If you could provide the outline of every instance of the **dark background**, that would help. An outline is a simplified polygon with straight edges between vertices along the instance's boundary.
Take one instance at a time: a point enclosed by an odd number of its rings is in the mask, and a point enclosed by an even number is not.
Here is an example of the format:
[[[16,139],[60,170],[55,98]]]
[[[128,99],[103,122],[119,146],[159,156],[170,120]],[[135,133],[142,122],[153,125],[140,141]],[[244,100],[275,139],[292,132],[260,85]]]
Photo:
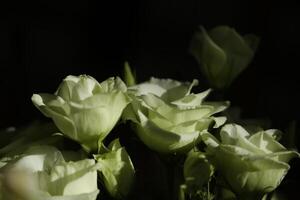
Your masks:
[[[299,97],[298,92],[300,83],[298,75],[300,52],[299,6],[286,1],[278,3],[274,1],[214,1],[188,0],[184,1],[176,0],[90,1],[35,1],[10,1],[9,5],[1,5],[0,30],[0,58],[1,114],[0,127],[25,124],[34,119],[43,117],[33,106],[30,100],[32,93],[43,92],[54,92],[62,79],[67,75],[89,74],[101,81],[110,76],[121,75],[124,61],[129,61],[132,67],[136,69],[138,78],[141,82],[152,76],[174,78],[180,80],[200,79],[203,87],[207,87],[201,77],[200,70],[195,60],[188,52],[189,43],[194,32],[200,24],[209,29],[218,25],[228,25],[233,27],[242,34],[253,33],[261,36],[261,42],[254,60],[246,71],[240,75],[226,95],[227,99],[231,101],[233,106],[242,106],[244,117],[268,117],[272,120],[274,128],[285,128],[291,120],[299,121],[300,115]]]
[[[0,5],[0,84],[1,90],[0,103],[1,109],[0,128],[25,125],[36,118],[45,119],[32,104],[30,99],[33,93],[44,92],[54,92],[62,79],[68,75],[89,74],[101,81],[111,76],[121,75],[124,61],[126,60],[136,69],[139,82],[146,80],[151,76],[170,78],[186,81],[198,78],[203,89],[208,87],[205,82],[195,60],[188,52],[189,43],[194,32],[200,24],[209,29],[218,25],[229,25],[242,34],[253,33],[261,36],[261,43],[254,59],[250,66],[238,77],[224,97],[231,101],[232,106],[239,106],[243,108],[243,114],[245,118],[258,117],[269,118],[272,122],[272,127],[284,130],[293,119],[299,123],[300,117],[300,100],[299,96],[300,79],[298,75],[300,52],[300,6],[287,1],[270,1],[256,0],[252,1],[167,0],[98,1],[94,0],[86,1],[37,0],[35,1],[9,1],[8,5]],[[295,180],[299,179],[299,161],[288,176]],[[292,182],[285,191],[292,191],[298,183]],[[296,125],[298,133],[300,126]],[[153,173],[152,168],[149,173]]]

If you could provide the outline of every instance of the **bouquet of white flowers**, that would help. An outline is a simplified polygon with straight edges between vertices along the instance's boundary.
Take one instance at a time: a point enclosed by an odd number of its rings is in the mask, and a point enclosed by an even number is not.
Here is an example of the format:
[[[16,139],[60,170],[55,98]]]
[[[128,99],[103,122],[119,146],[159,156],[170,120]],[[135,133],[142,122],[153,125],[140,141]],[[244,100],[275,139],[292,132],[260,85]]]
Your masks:
[[[0,200],[85,200],[108,199],[157,199],[162,197],[166,199],[191,200],[225,199],[254,200],[270,199],[274,197],[274,192],[290,169],[289,160],[299,156],[295,149],[288,149],[280,143],[280,139],[286,136],[278,130],[272,129],[263,130],[260,126],[248,126],[245,121],[244,127],[231,120],[230,112],[223,112],[231,106],[229,102],[222,99],[206,100],[213,89],[221,90],[230,86],[235,78],[247,67],[254,55],[259,39],[253,35],[240,36],[235,30],[223,25],[208,32],[203,28],[194,36],[190,50],[197,60],[212,89],[194,93],[193,89],[199,84],[196,78],[190,82],[183,82],[171,79],[150,78],[147,82],[138,83],[128,64],[125,63],[124,83],[119,77],[112,77],[100,82],[88,75],[68,76],[63,80],[54,94],[45,93],[33,94],[32,102],[41,113],[52,120],[48,122],[36,122],[23,129],[8,129],[0,132],[1,140],[6,141],[0,143]]]

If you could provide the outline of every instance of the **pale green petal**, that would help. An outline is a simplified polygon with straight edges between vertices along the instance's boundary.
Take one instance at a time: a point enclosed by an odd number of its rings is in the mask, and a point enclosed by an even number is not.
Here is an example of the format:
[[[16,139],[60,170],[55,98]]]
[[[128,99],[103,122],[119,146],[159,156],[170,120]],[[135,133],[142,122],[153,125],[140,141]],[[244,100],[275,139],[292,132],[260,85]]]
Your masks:
[[[247,137],[250,135],[244,128],[239,125],[235,124],[227,124],[221,129],[220,133],[222,144],[232,145],[236,145],[244,148],[250,151],[262,154],[263,152],[264,154],[263,150],[261,150],[249,141],[248,140],[246,137]]]
[[[188,149],[199,142],[199,133],[207,129],[213,121],[213,118],[209,118],[210,114],[217,111],[217,109],[221,110],[228,105],[214,103],[216,104],[204,106],[194,109],[181,110],[175,107],[173,107],[167,104],[159,98],[153,95],[147,95],[142,97],[145,103],[148,108],[148,112],[137,112],[142,126],[138,126],[138,134],[141,139],[147,146],[160,152],[177,151],[176,149]],[[217,106],[221,107],[223,108],[217,108]]]
[[[182,83],[178,81],[170,79],[159,79],[152,77],[151,77],[149,81],[136,85],[133,86],[128,89],[133,90],[134,90],[138,96],[142,95],[153,94],[160,97],[168,90],[181,85]]]
[[[277,129],[270,129],[263,131],[270,136],[275,140],[278,141],[282,138],[283,132]],[[262,131],[260,130],[256,132]]]
[[[52,117],[54,111],[55,113],[62,115],[66,115],[70,112],[67,104],[61,97],[50,94],[43,93],[41,94],[33,94],[32,98],[31,99],[34,104],[44,115],[48,117]]]
[[[64,116],[58,115],[51,117],[58,128],[65,136],[74,140],[78,139],[76,127],[73,121],[70,119]]]
[[[222,101],[218,102],[205,102],[201,105],[204,106],[211,107],[211,111],[212,110],[209,114],[210,115],[212,115],[223,111],[229,107],[230,103],[229,101]]]
[[[259,148],[263,150],[267,153],[269,153],[281,151],[286,151],[286,148],[278,142],[271,136],[263,131],[262,131],[252,135],[251,135],[250,139],[249,137],[249,141],[255,145]]]
[[[273,159],[278,160],[278,161],[287,163],[293,158],[300,158],[300,154],[298,152],[294,151],[286,151],[288,150],[274,153],[272,153],[269,154],[267,155]]]
[[[47,185],[47,190],[52,196],[67,195],[77,195],[87,193],[91,193],[98,190],[97,187],[97,169],[95,166],[95,161],[91,159],[86,159],[81,161],[73,162],[69,162],[58,165],[51,169],[51,173],[49,175],[49,181]]]
[[[151,77],[149,81],[152,85],[156,85],[160,87],[163,92],[159,94],[161,94],[161,95],[166,92],[166,91],[171,89],[176,88],[182,85],[185,85],[189,87],[190,82],[189,84],[188,82],[184,83],[176,80],[170,79],[162,79]],[[157,96],[161,96],[157,93],[153,93],[153,94],[157,94]]]
[[[241,185],[236,185],[232,186],[234,189],[237,195],[241,199],[246,199],[244,198],[253,199],[257,199],[261,198],[264,194],[274,191],[278,186],[281,182],[281,181],[286,174],[287,173],[287,169],[271,169],[267,170],[254,172],[246,172],[238,175],[238,176],[241,180],[239,184]]]
[[[80,80],[80,76],[68,75],[63,81],[71,83],[69,82],[74,82],[72,83],[77,84]]]
[[[262,170],[270,168],[286,168],[286,169],[290,166],[286,163],[278,160],[272,159],[272,157],[265,154],[266,155],[258,155],[241,147],[229,145],[225,145],[221,144],[217,149],[218,153],[217,157],[221,158],[223,158],[219,160],[222,165],[223,165],[222,159],[223,161],[226,156],[228,158],[228,162],[225,164],[229,164],[229,160],[231,162],[241,163],[233,166],[238,166],[239,164],[239,170],[242,170],[241,166],[243,166],[250,171]]]
[[[48,170],[50,169],[56,164],[64,162],[64,160],[62,154],[55,148],[50,146],[46,146],[42,145],[44,146],[33,146],[28,149],[24,152],[23,152],[21,156],[17,157],[11,161],[3,168],[3,170],[7,169],[14,170],[26,170],[30,172],[35,172],[39,171]]]
[[[251,136],[250,135],[244,128],[238,125],[234,124],[228,124],[223,127],[220,134],[221,136],[222,143],[227,144],[237,145],[250,151],[260,154],[270,153],[280,151],[285,151],[286,149],[271,136],[270,135],[265,133],[266,132],[259,132]]]
[[[228,61],[227,65],[229,65],[225,68],[230,68],[230,73],[228,74],[229,78],[230,76],[229,83],[239,75],[248,65],[252,59],[254,52],[250,47],[246,41],[233,29],[226,26],[218,26],[210,31],[209,34],[214,42],[223,50],[224,50],[227,56]]]
[[[142,97],[147,106],[148,106],[155,111],[165,118],[169,120],[170,122],[174,124],[178,124],[189,121],[198,120],[204,117],[205,117],[209,116],[212,112],[214,108],[215,107],[209,106],[202,106],[198,108],[194,109],[181,110],[176,107],[173,106],[173,107],[167,104],[159,98],[153,95],[147,95]]]
[[[130,103],[130,104],[127,105],[123,111],[122,115],[122,119],[124,120],[128,120],[132,121],[136,123],[139,123],[139,120],[137,114],[138,111],[145,112],[147,112],[145,107],[143,107],[141,101],[137,99],[133,99]]]
[[[119,91],[123,92],[123,93],[127,91],[127,87],[125,83],[123,82],[121,78],[117,76],[115,79],[115,84],[113,92],[114,91]]]
[[[32,101],[37,108],[46,116],[52,118],[57,127],[66,135],[71,138],[75,139],[77,138],[77,134],[76,130],[75,125],[71,119],[68,116],[62,115],[66,113],[60,113],[53,110],[53,105],[51,105],[49,106],[44,103],[44,97],[47,96],[46,99],[47,97],[48,100],[51,95],[41,95],[35,94],[32,96]],[[56,110],[60,110],[61,111],[66,109],[59,109],[58,106]],[[48,101],[46,102],[52,102],[50,101],[46,100]],[[53,95],[52,97],[55,99]],[[63,104],[62,107],[60,108],[63,108]]]
[[[115,82],[114,79],[114,77],[111,77],[109,78],[104,81],[100,83],[101,89],[102,87],[102,92],[108,92],[112,90],[113,90]]]
[[[148,120],[146,116],[139,112],[139,116],[141,120],[141,124],[137,124],[136,127],[137,133],[139,137],[150,149],[163,153],[168,153],[178,151],[185,151],[191,149],[194,145],[198,143],[200,139],[199,135],[199,131],[190,132],[186,133],[178,134],[162,129],[157,126],[152,122]]]
[[[71,105],[73,109],[72,111],[73,113],[77,111],[76,108],[79,110],[82,109],[91,109],[101,107],[107,107],[117,103],[121,105],[120,107],[124,107],[125,104],[125,106],[129,103],[129,99],[123,92],[119,91],[115,91],[117,92],[105,93],[99,93],[92,96],[78,103],[72,102],[70,102],[70,106]]]
[[[201,106],[201,107],[194,109],[186,110],[170,109],[166,108],[168,107],[160,107],[157,109],[157,113],[158,112],[166,118],[173,122],[174,124],[178,124],[183,123],[189,121],[199,120],[205,117],[208,117],[212,110],[212,108],[207,106]]]
[[[56,92],[55,91],[55,95],[62,97],[65,101],[67,101],[71,100],[74,86],[78,83],[79,79],[77,76],[76,76],[68,75],[59,86]]]
[[[169,108],[168,104],[160,98],[159,97],[152,94],[147,94],[149,95],[142,95],[141,98],[143,101],[142,103],[143,105],[152,109],[155,110],[160,107],[165,107]]]
[[[152,77],[149,81],[130,87],[130,91],[131,90],[135,91],[136,95],[140,96],[143,95],[152,94],[162,98],[163,99],[167,101],[173,101],[183,97],[189,94],[191,90],[192,87],[198,84],[198,80],[193,80],[193,82],[192,83],[186,82],[180,82],[175,80],[169,79],[160,79],[154,78]]]
[[[155,124],[161,128],[167,130],[174,126],[174,123],[168,119],[156,112],[149,109],[148,112],[148,118]]]
[[[252,53],[253,51],[245,41],[234,29],[227,26],[218,26],[209,31],[209,34],[212,40],[219,46],[226,51],[226,53],[230,52],[236,54],[247,55]]]
[[[110,152],[102,154],[96,155],[95,154],[95,158],[100,166],[99,171],[101,174],[101,178],[104,184],[110,195],[117,199],[121,199],[127,196],[130,191],[132,185],[134,181],[135,171],[132,163],[130,158],[125,149],[126,148],[120,147],[119,139],[115,139],[109,146]]]
[[[87,98],[92,96],[93,94],[94,89],[98,83],[95,79],[90,76],[86,75],[81,75],[79,76],[79,80],[77,83],[72,89],[72,95],[71,100],[74,101],[81,101]]]
[[[234,144],[236,139],[243,138],[250,136],[250,135],[242,126],[235,124],[226,124],[221,130],[220,136],[221,134],[221,139],[222,143],[227,144]]]
[[[169,102],[175,101],[185,96],[190,94],[193,87],[199,84],[197,79],[194,79],[191,83],[187,82],[181,84],[180,86],[169,89],[161,96],[162,99]]]
[[[211,90],[209,89],[205,91],[197,94],[191,94],[184,97],[175,101],[171,102],[171,104],[176,105],[178,108],[182,109],[186,109],[195,108],[201,105],[203,101],[207,96],[209,94]]]
[[[213,135],[206,131],[202,131],[204,132],[201,132],[201,137],[203,142],[209,147],[211,147],[211,149],[215,149],[214,148],[219,146],[220,144],[220,143],[217,138],[216,139]]]
[[[117,91],[126,92],[127,88],[124,82],[118,77],[114,78],[115,77],[111,77],[106,80],[100,83],[101,87],[103,91],[101,92],[113,92]]]
[[[122,148],[121,144],[120,143],[119,138],[118,138],[114,140],[109,144],[108,149],[111,151],[116,151],[121,148]]]
[[[129,99],[121,92],[114,92],[109,94],[105,93],[97,94],[81,102],[81,104],[76,104],[70,103],[72,112],[70,116],[72,120],[76,125],[78,134],[77,140],[87,148],[93,150],[97,149],[98,145],[107,135],[113,128],[119,119],[121,115],[123,110],[129,102]]]
[[[192,121],[184,122],[180,124],[174,125],[176,126],[169,127],[169,129],[168,130],[175,133],[182,134],[198,131],[199,132],[201,132],[208,129],[210,125],[213,121],[213,119],[207,118],[203,118],[203,119]]]
[[[83,144],[91,150],[93,150],[97,149],[98,145],[98,140],[101,141],[104,139],[113,127],[117,121],[117,119],[114,119],[113,113],[110,111],[105,107],[98,107],[100,108],[88,109],[83,109],[71,115],[72,119],[72,121],[76,124],[77,138],[73,138],[80,143]]]
[[[211,117],[215,122],[213,129],[214,128],[218,128],[224,124],[225,124],[225,123],[227,119],[226,117],[222,116],[220,117]]]
[[[135,91],[133,92],[138,96],[150,94],[153,94],[157,96],[162,96],[166,91],[166,89],[160,87],[159,85],[153,84],[146,82],[147,83],[143,83],[136,85],[132,86],[128,89],[131,91]]]

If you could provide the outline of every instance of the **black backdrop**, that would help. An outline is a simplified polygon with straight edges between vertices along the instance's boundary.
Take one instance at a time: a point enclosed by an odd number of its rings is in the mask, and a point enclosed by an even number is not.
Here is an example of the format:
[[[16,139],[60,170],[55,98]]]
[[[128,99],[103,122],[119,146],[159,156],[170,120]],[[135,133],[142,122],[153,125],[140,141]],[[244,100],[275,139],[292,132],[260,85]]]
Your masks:
[[[255,58],[249,67],[233,84],[226,97],[234,105],[244,107],[244,116],[255,117],[270,117],[273,122],[274,128],[285,128],[288,122],[294,119],[299,120],[300,116],[299,95],[298,95],[300,83],[297,71],[299,67],[300,49],[299,6],[286,1],[280,3],[265,1],[228,1],[176,0],[88,1],[62,1],[58,0],[46,1],[10,1],[9,5],[1,5],[0,30],[0,59],[1,113],[0,128],[15,125],[23,125],[36,118],[42,118],[41,114],[32,106],[30,99],[32,93],[41,92],[54,92],[59,83],[66,75],[71,74],[77,75],[85,73],[95,77],[100,81],[110,76],[120,75],[125,60],[129,61],[132,67],[136,68],[138,77],[141,82],[151,76],[167,77],[183,80],[190,80],[194,78],[201,78],[200,72],[194,59],[188,52],[189,42],[193,33],[200,24],[209,29],[217,25],[229,25],[235,28],[239,33],[255,33],[261,37],[261,43]]]
[[[19,2],[11,0],[8,5],[0,5],[0,85],[1,89],[0,104],[0,128],[25,125],[34,119],[45,119],[32,104],[30,98],[33,93],[42,92],[54,92],[61,80],[67,75],[89,74],[101,81],[110,76],[121,75],[124,61],[129,61],[132,67],[136,69],[139,81],[144,81],[151,76],[175,78],[181,80],[190,80],[197,77],[203,85],[203,88],[207,87],[202,78],[196,62],[188,52],[189,43],[193,33],[200,24],[208,29],[218,25],[228,25],[234,27],[239,33],[255,33],[261,37],[261,43],[254,60],[246,71],[242,73],[234,83],[226,95],[226,99],[230,100],[233,106],[241,106],[244,110],[244,117],[268,117],[272,120],[274,128],[285,129],[291,120],[296,120],[299,124],[300,116],[300,100],[299,96],[300,78],[298,74],[300,51],[300,6],[287,1],[282,2],[257,0],[248,1],[186,0],[148,0],[114,1],[78,0],[68,1],[54,0],[48,1],[40,0]],[[292,168],[294,180],[299,178],[299,161],[296,167]],[[298,133],[300,129],[298,124]]]

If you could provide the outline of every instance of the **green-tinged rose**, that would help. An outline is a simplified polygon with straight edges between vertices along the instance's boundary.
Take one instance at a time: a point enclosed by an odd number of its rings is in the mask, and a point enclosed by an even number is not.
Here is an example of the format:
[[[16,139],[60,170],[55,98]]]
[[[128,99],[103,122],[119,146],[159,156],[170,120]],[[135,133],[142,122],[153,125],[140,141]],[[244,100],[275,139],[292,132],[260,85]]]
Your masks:
[[[123,146],[122,148],[119,142],[119,139],[116,139],[109,144],[108,148],[105,153],[99,154],[94,156],[97,161],[99,165],[99,169],[100,177],[104,183],[105,187],[112,197],[119,199],[126,197],[130,191],[134,181],[135,173],[134,167],[129,156]]]
[[[250,134],[242,127],[236,124],[228,124],[222,128],[220,133],[221,143],[215,137],[208,133],[203,133],[202,136],[203,140],[208,146],[207,151],[212,162],[221,173],[221,174],[237,197],[241,199],[261,200],[264,194],[271,192],[280,184],[290,167],[288,164],[289,160],[294,157],[300,157],[297,152],[288,150],[274,139],[277,130],[272,130],[260,131],[254,134]]]
[[[234,29],[226,26],[219,26],[214,28],[208,32],[202,27],[200,31],[195,34],[191,42],[190,50],[192,54],[200,65],[203,72],[212,86],[213,87],[219,89],[223,89],[229,86],[236,77],[244,70],[245,70],[251,61],[258,45],[259,40],[257,36],[250,34],[243,36],[239,35]]]
[[[35,94],[32,96],[32,100],[35,106],[46,116],[52,118],[54,122],[64,135],[80,143],[87,151],[97,151],[102,141],[113,128],[121,116],[123,110],[129,102],[129,98],[125,95],[127,88],[120,78],[110,78],[100,84],[92,77],[85,75],[81,75],[79,76],[67,76],[60,85],[55,94]]]
[[[97,166],[93,159],[86,159],[73,162],[72,161],[66,162],[63,157],[60,151],[53,147],[49,146],[33,146],[22,154],[12,159],[3,166],[0,170],[0,200],[82,200],[96,200],[99,191],[97,187]]]
[[[199,142],[200,138],[200,133],[208,128],[215,121],[215,127],[217,127],[225,122],[226,118],[222,117],[212,117],[213,114],[223,111],[228,106],[228,102],[204,102],[204,98],[209,94],[210,90],[195,94],[191,92],[192,87],[198,83],[195,79],[192,83],[185,82],[185,83],[169,79],[161,79],[151,78],[150,81],[133,86],[129,88],[129,91],[133,100],[124,112],[123,119],[133,121],[136,129],[137,134],[142,141],[144,143],[150,148],[161,153],[184,152],[189,151],[193,146]]]

